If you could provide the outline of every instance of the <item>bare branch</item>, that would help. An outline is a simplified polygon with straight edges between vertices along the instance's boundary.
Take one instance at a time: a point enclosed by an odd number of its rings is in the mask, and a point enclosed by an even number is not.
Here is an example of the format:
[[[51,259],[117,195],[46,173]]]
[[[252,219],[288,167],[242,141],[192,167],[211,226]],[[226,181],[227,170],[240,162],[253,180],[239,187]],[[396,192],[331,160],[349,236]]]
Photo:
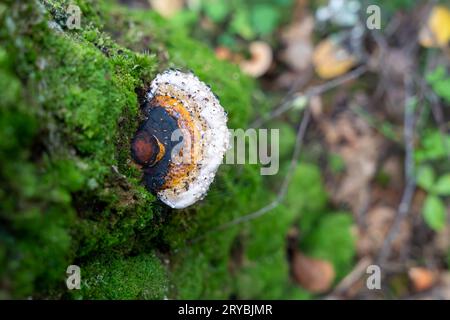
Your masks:
[[[415,115],[415,109],[410,105],[413,95],[412,81],[405,74],[405,99],[404,122],[404,138],[406,150],[405,161],[405,169],[406,185],[403,193],[402,198],[397,210],[397,214],[393,222],[386,238],[376,260],[378,265],[383,265],[390,256],[393,242],[396,238],[401,224],[409,212],[410,206],[415,191],[414,162],[413,158],[414,152],[414,137]]]
[[[329,81],[323,84],[308,88],[305,93],[298,93],[293,95],[288,99],[281,103],[276,109],[271,112],[267,118],[260,118],[256,120],[253,124],[253,128],[258,128],[268,121],[279,116],[283,114],[289,110],[293,107],[292,101],[297,98],[304,97],[308,99],[314,96],[322,94],[347,82],[358,78],[367,71],[367,67],[363,65],[347,73],[342,76],[335,79]]]
[[[287,192],[291,179],[292,174],[296,167],[300,154],[303,142],[307,127],[309,123],[311,115],[309,108],[306,108],[301,122],[297,134],[296,143],[294,151],[292,157],[289,169],[283,181],[282,187],[280,189],[276,198],[272,202],[256,211],[246,215],[242,216],[223,224],[216,228],[211,230],[203,235],[192,240],[191,243],[194,243],[200,240],[205,238],[209,234],[217,232],[222,231],[229,228],[258,218],[266,214],[277,207],[283,200]]]

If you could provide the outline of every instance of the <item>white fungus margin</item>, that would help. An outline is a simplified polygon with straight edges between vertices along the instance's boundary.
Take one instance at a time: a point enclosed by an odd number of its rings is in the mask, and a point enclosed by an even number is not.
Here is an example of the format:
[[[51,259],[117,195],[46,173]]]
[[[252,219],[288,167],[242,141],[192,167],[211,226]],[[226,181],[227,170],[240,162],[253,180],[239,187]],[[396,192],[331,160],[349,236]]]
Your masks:
[[[168,95],[180,101],[190,114],[201,135],[200,154],[200,158],[196,166],[197,170],[188,174],[182,183],[173,188],[165,189],[158,191],[157,195],[161,201],[173,208],[181,209],[189,206],[204,198],[212,182],[225,154],[229,147],[230,143],[230,133],[227,126],[227,115],[217,98],[208,86],[197,78],[193,73],[186,73],[176,70],[168,70],[156,76],[152,82],[147,97],[150,102],[155,96],[164,95]]]

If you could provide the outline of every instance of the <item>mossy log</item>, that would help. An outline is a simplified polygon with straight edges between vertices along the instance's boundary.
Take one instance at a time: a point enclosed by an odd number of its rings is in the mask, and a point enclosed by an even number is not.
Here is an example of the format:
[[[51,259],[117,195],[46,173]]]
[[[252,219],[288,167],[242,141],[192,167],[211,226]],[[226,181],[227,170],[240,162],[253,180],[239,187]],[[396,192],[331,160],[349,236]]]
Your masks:
[[[130,159],[130,141],[140,121],[140,103],[143,93],[156,73],[170,67],[192,70],[216,92],[228,113],[230,128],[245,128],[252,115],[252,94],[255,84],[235,66],[216,59],[210,48],[192,39],[174,22],[169,22],[150,11],[133,11],[108,2],[89,0],[68,1],[64,0],[20,1],[7,0],[0,6],[0,298],[79,298],[110,299],[215,298],[285,298],[305,295],[300,291],[292,292],[285,250],[285,235],[294,218],[282,205],[258,221],[212,233],[207,232],[233,219],[257,209],[275,195],[265,188],[256,166],[222,166],[208,195],[203,201],[185,210],[172,210],[163,205],[142,186],[140,172]],[[81,266],[82,290],[68,290],[66,286],[66,268],[73,264]],[[66,24],[69,4],[77,4],[82,12],[80,29],[69,29]],[[190,242],[199,235],[206,235],[202,240]]]

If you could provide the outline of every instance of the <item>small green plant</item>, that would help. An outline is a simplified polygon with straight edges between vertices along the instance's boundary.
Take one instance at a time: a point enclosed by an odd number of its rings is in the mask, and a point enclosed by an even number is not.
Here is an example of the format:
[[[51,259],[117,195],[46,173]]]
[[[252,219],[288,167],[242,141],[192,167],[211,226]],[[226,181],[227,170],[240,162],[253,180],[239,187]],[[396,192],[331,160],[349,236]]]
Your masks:
[[[450,147],[450,135],[448,134],[444,136],[438,129],[423,132],[423,136],[421,139],[420,145],[415,152],[414,156],[417,163],[423,163],[426,161],[434,161],[443,159],[447,157],[449,153]]]
[[[447,218],[446,211],[446,207],[442,197],[450,196],[450,172],[439,177],[436,177],[435,172],[431,166],[427,165],[424,165],[419,168],[417,175],[417,184],[426,191],[428,194],[425,200],[422,211],[423,217],[428,226],[434,230],[439,231],[445,227]]]
[[[450,196],[450,171],[448,166],[444,166],[448,163],[449,148],[450,144],[450,135],[442,135],[438,128],[424,132],[422,139],[414,155],[416,164],[418,168],[416,176],[417,185],[427,192],[427,196],[424,203],[422,211],[423,217],[428,226],[434,230],[439,231],[445,227],[447,218],[445,203],[443,197]]]
[[[226,18],[230,17],[233,25],[237,28],[234,30],[241,34],[244,30],[251,27],[253,34],[261,34],[263,35],[271,33],[278,25],[281,19],[281,10],[284,9],[292,4],[292,0],[274,1],[246,1],[246,2],[231,0],[214,0],[212,1],[208,0],[206,1],[202,1],[202,8],[206,15],[213,21],[217,23],[223,22]]]
[[[224,29],[224,34],[219,38],[219,42],[225,39],[227,43],[221,43],[227,45],[230,39],[234,39],[235,35],[247,40],[252,40],[258,37],[262,37],[269,36],[282,22],[285,15],[291,6],[293,2],[292,0],[279,0],[273,1],[263,0],[253,1],[219,0],[202,0],[200,8],[204,13],[214,24],[225,24]]]
[[[450,104],[450,77],[447,72],[444,66],[440,66],[432,72],[428,74],[426,78],[428,82],[437,95],[441,97],[445,101]]]

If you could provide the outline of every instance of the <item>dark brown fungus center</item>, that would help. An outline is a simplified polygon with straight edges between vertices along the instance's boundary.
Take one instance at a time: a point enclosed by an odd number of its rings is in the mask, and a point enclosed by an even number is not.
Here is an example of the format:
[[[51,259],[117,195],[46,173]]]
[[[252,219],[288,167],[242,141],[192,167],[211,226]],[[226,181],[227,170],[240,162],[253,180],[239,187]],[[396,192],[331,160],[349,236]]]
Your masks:
[[[134,161],[143,166],[145,183],[148,189],[152,192],[158,191],[164,185],[169,167],[172,150],[180,141],[172,141],[172,136],[175,130],[179,129],[176,120],[168,114],[164,108],[157,105],[153,105],[148,102],[144,109],[148,118],[141,124],[131,143],[131,154]]]
[[[145,131],[139,131],[136,135],[132,142],[132,147],[131,145],[133,159],[139,164],[144,165],[152,165],[156,161],[161,150],[160,145],[156,137],[152,135]]]

